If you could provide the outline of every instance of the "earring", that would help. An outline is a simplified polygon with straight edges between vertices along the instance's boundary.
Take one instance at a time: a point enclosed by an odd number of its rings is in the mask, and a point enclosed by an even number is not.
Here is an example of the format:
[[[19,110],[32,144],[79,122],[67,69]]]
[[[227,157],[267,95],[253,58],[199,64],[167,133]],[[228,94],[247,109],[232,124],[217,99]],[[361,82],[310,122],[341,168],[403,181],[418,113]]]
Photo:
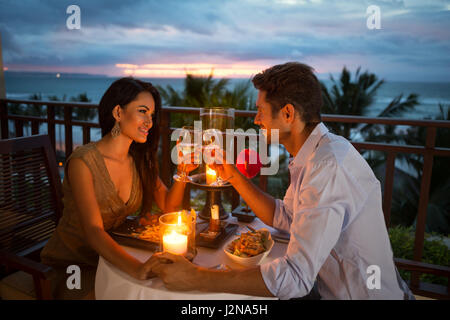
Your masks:
[[[115,138],[119,136],[121,132],[119,123],[117,122],[115,122],[115,124],[111,131],[111,135],[114,139]]]

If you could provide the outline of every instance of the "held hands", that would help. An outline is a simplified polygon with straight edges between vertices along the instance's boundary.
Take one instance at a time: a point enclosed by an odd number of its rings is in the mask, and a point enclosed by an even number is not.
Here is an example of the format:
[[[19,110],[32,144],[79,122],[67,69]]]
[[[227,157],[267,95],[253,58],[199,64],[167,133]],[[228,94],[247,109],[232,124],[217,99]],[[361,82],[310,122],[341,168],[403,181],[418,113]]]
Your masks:
[[[155,275],[162,279],[168,290],[186,291],[195,289],[198,282],[197,277],[199,273],[198,268],[183,256],[171,254],[167,252],[156,253],[149,259],[155,258],[155,262],[148,263],[151,268],[150,274]]]
[[[135,275],[135,279],[136,278],[140,280],[145,280],[156,277],[157,275],[151,271],[160,262],[157,256],[153,255],[146,261],[146,262],[141,264],[137,270]]]

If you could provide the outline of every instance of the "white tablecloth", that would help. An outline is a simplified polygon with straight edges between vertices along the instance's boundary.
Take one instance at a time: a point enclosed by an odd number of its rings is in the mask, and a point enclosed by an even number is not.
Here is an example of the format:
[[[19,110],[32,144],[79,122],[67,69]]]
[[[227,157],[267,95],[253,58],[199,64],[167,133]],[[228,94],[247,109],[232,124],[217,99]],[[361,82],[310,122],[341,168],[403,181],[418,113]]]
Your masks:
[[[159,278],[155,278],[143,281],[135,279],[117,268],[100,256],[96,276],[95,291],[96,299],[145,300],[239,300],[262,299],[276,299],[235,294],[221,293],[208,293],[197,291],[179,292],[167,290],[162,282]],[[244,268],[235,263],[227,257],[222,248],[216,249],[197,247],[198,253],[194,260],[194,263],[204,267],[212,267],[220,264],[224,264],[233,269]],[[287,244],[275,242],[274,246],[271,252],[261,263],[265,263],[284,255],[287,248]],[[147,260],[154,252],[124,246],[123,248],[131,255],[143,262]],[[275,231],[256,218],[253,222],[249,225],[257,229],[264,228]],[[244,224],[239,223],[240,226],[237,232],[239,233],[248,231]],[[222,243],[224,245],[237,236],[231,235]],[[228,221],[237,223],[236,218],[232,217]]]

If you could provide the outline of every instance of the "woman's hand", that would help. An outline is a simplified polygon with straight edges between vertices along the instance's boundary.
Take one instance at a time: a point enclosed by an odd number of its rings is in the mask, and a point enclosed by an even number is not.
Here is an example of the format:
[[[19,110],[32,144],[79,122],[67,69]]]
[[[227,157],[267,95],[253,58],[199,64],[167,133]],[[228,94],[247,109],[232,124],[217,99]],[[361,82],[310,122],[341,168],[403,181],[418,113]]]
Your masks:
[[[187,174],[192,171],[198,168],[199,164],[195,163],[196,158],[195,153],[192,153],[188,155],[184,156],[182,152],[180,150],[179,152],[178,157],[178,162],[179,164],[177,168],[177,172],[180,173],[184,170]]]
[[[149,212],[146,213],[140,217],[139,222],[139,224],[143,226],[148,225],[154,225],[158,224],[160,214],[152,214]]]

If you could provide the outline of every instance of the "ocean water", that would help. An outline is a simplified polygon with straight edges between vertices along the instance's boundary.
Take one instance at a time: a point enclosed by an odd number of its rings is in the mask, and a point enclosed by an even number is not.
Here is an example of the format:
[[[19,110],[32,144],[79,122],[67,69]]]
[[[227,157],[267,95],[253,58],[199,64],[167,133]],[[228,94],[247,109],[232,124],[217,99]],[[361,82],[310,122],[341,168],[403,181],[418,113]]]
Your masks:
[[[75,74],[60,74],[59,79],[55,74],[43,73],[11,72],[5,71],[5,80],[7,97],[13,99],[27,99],[32,94],[37,93],[41,94],[44,100],[48,100],[48,96],[55,95],[62,99],[65,94],[66,100],[81,93],[86,93],[93,103],[98,103],[106,90],[113,81],[117,79],[112,77]],[[419,94],[419,103],[414,112],[410,112],[402,117],[414,119],[423,119],[433,117],[439,113],[439,104],[450,105],[450,83],[412,82],[387,82],[377,91],[376,102],[371,106],[367,116],[377,116],[389,103],[392,99],[400,94],[406,97],[411,93]],[[153,78],[145,80],[164,87],[170,85],[176,90],[181,92],[184,88],[184,78],[171,79],[163,78]],[[74,128],[74,144],[80,144],[82,140],[81,128]],[[92,129],[91,138],[95,140],[100,138],[100,130]],[[233,87],[236,83],[248,81],[244,79],[230,79],[229,87]],[[64,137],[63,127],[57,129],[57,140]],[[323,78],[324,83],[329,87],[332,82]],[[41,132],[46,130],[44,124]],[[255,96],[257,91],[252,89]]]
[[[27,99],[31,93],[40,93],[45,100],[48,96],[55,95],[62,99],[65,94],[68,99],[81,93],[86,93],[93,103],[98,103],[106,90],[109,86],[116,78],[101,76],[82,75],[70,74],[61,74],[58,79],[55,74],[41,73],[9,72],[5,71],[5,77],[7,97],[13,99]],[[391,82],[387,81],[378,91],[375,103],[370,109],[368,116],[375,116],[388,105],[393,98],[401,94],[405,97],[411,93],[415,93],[419,95],[419,100],[420,104],[416,107],[416,112],[409,113],[404,117],[420,119],[437,114],[439,103],[447,105],[450,105],[450,83],[414,82]],[[170,85],[177,91],[182,91],[184,87],[184,78],[178,78],[170,79],[166,78],[151,78],[146,80],[151,82],[155,85],[165,86]],[[238,83],[248,81],[244,79],[230,79],[230,88]],[[332,85],[330,80],[324,79],[323,82],[328,86]],[[255,94],[257,90],[253,90]]]

